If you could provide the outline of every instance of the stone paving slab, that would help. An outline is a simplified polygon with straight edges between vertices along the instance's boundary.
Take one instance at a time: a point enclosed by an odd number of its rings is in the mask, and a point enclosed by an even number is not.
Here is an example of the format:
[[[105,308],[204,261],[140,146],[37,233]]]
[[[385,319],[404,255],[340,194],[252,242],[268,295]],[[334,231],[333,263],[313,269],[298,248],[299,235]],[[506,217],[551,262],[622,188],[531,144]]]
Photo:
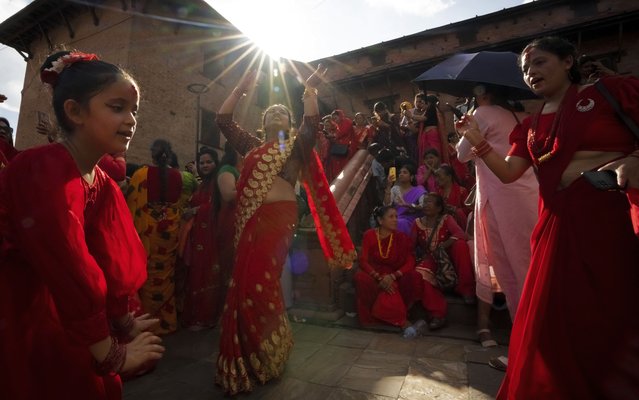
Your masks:
[[[292,322],[295,345],[283,376],[263,386],[258,385],[252,393],[239,395],[236,399],[282,400],[295,399],[342,400],[401,400],[446,399],[485,400],[494,398],[504,374],[487,366],[489,358],[507,354],[507,347],[484,349],[474,340],[474,328],[466,326],[451,326],[437,333],[442,336],[427,335],[410,340],[404,340],[399,332],[361,330],[350,327],[322,326]],[[185,330],[163,338],[167,349],[164,357],[153,372],[124,384],[124,400],[208,400],[225,398],[220,389],[214,385],[215,363],[218,351],[219,329],[194,332]],[[449,328],[452,337],[443,337]]]

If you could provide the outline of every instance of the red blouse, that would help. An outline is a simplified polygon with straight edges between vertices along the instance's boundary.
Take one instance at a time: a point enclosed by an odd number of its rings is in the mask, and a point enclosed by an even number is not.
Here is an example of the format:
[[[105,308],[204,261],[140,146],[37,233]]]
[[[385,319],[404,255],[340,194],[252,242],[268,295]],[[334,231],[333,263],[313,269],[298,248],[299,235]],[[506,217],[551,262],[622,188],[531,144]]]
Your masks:
[[[616,114],[613,108],[593,84],[582,89],[577,95],[575,101],[562,106],[569,108],[571,112],[577,112],[578,117],[570,121],[576,131],[581,133],[576,151],[600,151],[630,153],[635,149],[635,137]],[[639,80],[632,77],[608,77],[601,80],[617,100],[626,114],[632,117],[639,115]],[[532,161],[527,145],[529,132],[534,116],[529,116],[516,126],[510,136],[511,149],[507,155],[516,156]],[[547,135],[551,128],[556,113],[540,114],[537,125],[538,135]]]
[[[413,252],[410,239],[404,233],[397,231],[393,232],[392,237],[392,242],[389,249],[389,244],[391,239],[391,235],[383,239],[378,243],[376,229],[368,229],[363,236],[359,268],[368,274],[375,272],[388,273],[385,271],[400,271],[403,275],[407,273],[415,267]]]

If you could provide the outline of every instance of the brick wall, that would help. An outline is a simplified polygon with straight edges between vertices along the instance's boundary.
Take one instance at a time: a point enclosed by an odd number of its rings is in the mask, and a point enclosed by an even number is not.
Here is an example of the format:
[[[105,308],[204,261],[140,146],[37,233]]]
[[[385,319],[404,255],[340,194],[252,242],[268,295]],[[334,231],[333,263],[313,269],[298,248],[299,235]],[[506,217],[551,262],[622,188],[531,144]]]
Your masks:
[[[242,71],[234,68],[214,82],[203,74],[203,64],[208,44],[213,42],[214,34],[211,29],[170,22],[149,16],[167,14],[154,2],[143,13],[133,15],[120,11],[123,3],[113,0],[104,2],[104,8],[98,8],[99,25],[95,26],[89,10],[69,20],[75,32],[75,38],[70,38],[68,30],[63,23],[47,33],[52,42],[65,48],[97,53],[103,59],[123,66],[138,82],[141,92],[137,131],[127,154],[127,161],[134,163],[150,163],[150,146],[154,139],[162,138],[171,141],[181,166],[195,159],[197,123],[197,95],[186,89],[191,83],[210,85],[208,92],[201,95],[200,102],[202,108],[209,111],[216,111],[235,85]],[[47,143],[46,138],[36,133],[37,111],[46,112],[54,122],[50,92],[39,82],[39,67],[51,51],[45,37],[31,45],[34,56],[27,64],[16,146],[21,149]],[[260,109],[252,102],[244,99],[238,107],[238,120],[251,131],[259,127]],[[236,31],[224,31],[225,35],[236,35],[240,32]],[[198,3],[203,7],[209,7],[202,3]]]
[[[412,100],[419,87],[411,81],[430,67],[458,52],[471,52],[483,50],[518,52],[533,38],[551,34],[558,34],[566,37],[577,44],[581,53],[610,56],[620,73],[639,75],[639,18],[635,15],[634,20],[624,22],[620,36],[619,25],[613,21],[639,11],[639,3],[620,0],[554,1],[541,0],[514,8],[423,32],[325,59],[315,61],[311,64],[321,62],[329,67],[328,79],[330,84],[323,87],[320,93],[320,100],[334,108],[341,108],[352,115],[356,112],[371,113],[370,103],[380,98],[393,98],[392,106],[396,112],[402,100]],[[454,102],[456,98],[440,93],[433,93],[440,95],[440,103]],[[446,113],[449,127],[452,131],[452,113]],[[606,26],[597,26],[598,22],[605,19],[612,21]],[[528,110],[534,108],[538,102],[526,102]]]

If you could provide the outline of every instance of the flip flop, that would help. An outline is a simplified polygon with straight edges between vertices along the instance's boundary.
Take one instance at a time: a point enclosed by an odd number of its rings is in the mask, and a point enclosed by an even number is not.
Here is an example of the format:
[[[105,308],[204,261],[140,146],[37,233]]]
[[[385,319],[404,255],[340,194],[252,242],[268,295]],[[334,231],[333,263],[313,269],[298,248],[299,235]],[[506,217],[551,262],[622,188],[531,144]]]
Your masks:
[[[508,357],[502,356],[500,356],[495,358],[491,358],[488,363],[489,366],[497,370],[504,372],[506,371],[508,363]]]
[[[494,340],[492,338],[491,331],[488,329],[481,329],[476,332],[478,336],[478,339],[482,347],[485,348],[497,347],[498,343]],[[491,338],[489,339],[482,340],[482,335],[484,335],[486,334]]]

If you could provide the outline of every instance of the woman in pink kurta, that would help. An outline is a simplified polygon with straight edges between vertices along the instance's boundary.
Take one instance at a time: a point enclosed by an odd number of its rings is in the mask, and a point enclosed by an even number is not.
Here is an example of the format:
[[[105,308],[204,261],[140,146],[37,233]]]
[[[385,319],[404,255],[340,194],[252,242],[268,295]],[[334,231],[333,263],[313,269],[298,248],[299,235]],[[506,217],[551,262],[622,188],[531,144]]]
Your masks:
[[[473,156],[468,139],[462,138],[457,147],[459,160],[465,162],[474,159],[476,167],[476,191],[474,227],[475,237],[474,243],[477,295],[480,300],[488,304],[492,304],[492,296],[490,270],[491,265],[506,298],[511,317],[514,318],[530,261],[530,236],[537,219],[537,202],[538,184],[533,172],[530,168],[518,181],[504,185],[488,168],[481,159]],[[486,94],[477,97],[478,107],[474,114],[483,136],[496,151],[505,153],[510,149],[509,134],[518,122],[525,117],[525,114],[517,114],[495,103],[504,104],[487,87]]]

